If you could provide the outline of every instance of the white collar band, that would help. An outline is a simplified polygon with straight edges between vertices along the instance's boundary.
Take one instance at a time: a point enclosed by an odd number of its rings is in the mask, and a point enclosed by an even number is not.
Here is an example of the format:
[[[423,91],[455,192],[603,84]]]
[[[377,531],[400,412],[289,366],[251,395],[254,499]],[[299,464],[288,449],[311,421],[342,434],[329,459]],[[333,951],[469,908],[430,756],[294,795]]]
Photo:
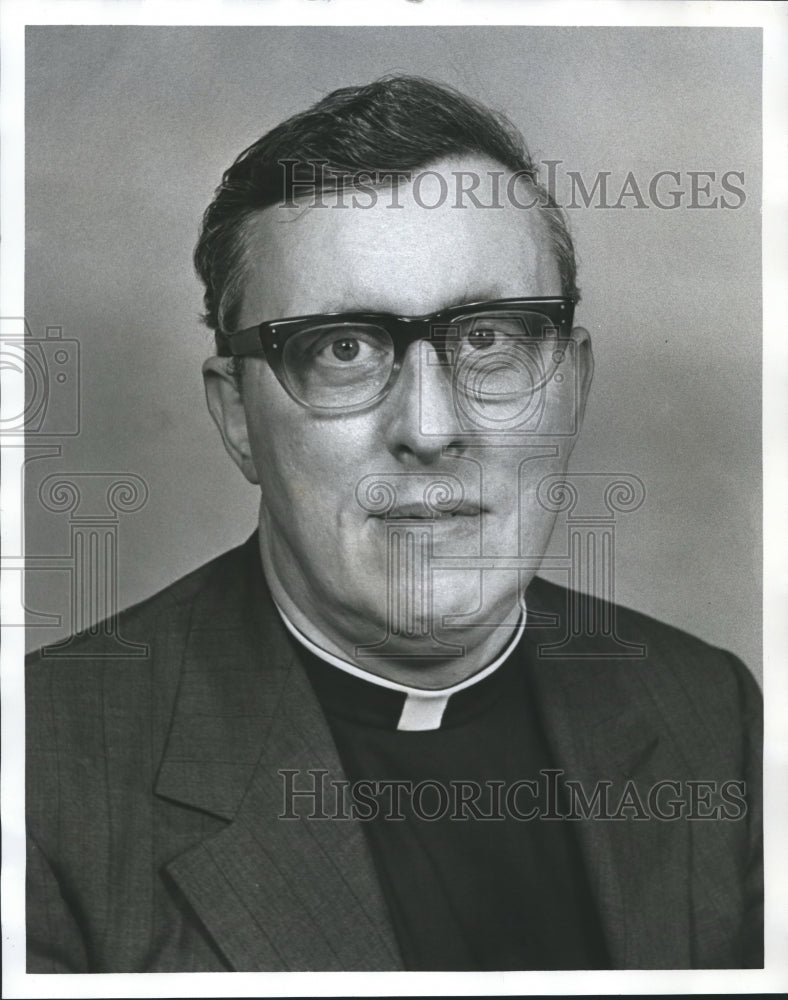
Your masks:
[[[292,635],[311,652],[319,658],[345,672],[369,683],[405,694],[405,700],[397,728],[404,731],[425,731],[439,728],[450,697],[456,693],[484,680],[497,670],[509,656],[518,642],[528,619],[524,597],[520,600],[521,612],[512,637],[503,650],[490,664],[464,680],[443,689],[421,689],[384,678],[370,672],[319,647],[294,625],[276,601],[274,602],[285,625]]]

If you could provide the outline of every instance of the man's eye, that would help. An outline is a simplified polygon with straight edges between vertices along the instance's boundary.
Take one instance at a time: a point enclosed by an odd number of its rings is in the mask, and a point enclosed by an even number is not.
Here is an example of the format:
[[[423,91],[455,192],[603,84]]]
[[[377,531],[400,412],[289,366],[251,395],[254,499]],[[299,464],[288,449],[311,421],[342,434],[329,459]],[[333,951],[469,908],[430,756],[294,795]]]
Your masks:
[[[468,344],[473,348],[477,350],[484,350],[493,346],[496,342],[497,332],[493,327],[483,327],[470,332],[467,337]]]
[[[352,361],[359,355],[360,347],[359,341],[355,338],[349,337],[345,337],[334,341],[331,348],[333,354],[339,361]]]
[[[381,355],[381,349],[373,337],[363,334],[352,335],[341,333],[335,333],[323,337],[314,344],[309,353],[313,363],[322,366],[335,367],[355,365],[369,365],[377,362]]]

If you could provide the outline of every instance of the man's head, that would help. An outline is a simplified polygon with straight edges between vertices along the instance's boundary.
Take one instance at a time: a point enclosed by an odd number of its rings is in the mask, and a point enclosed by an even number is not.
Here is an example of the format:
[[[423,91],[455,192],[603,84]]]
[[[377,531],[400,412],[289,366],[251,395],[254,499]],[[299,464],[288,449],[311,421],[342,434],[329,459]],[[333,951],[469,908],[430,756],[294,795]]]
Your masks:
[[[531,160],[509,126],[462,96],[421,79],[397,78],[337,92],[257,141],[229,168],[205,219],[195,258],[205,285],[206,322],[218,331],[222,352],[245,339],[243,373],[225,358],[209,359],[205,367],[209,405],[231,455],[249,480],[261,486],[261,550],[276,593],[334,647],[368,668],[412,679],[434,664],[444,680],[471,671],[498,642],[494,625],[513,622],[521,593],[547,547],[554,518],[536,496],[540,479],[565,468],[582,414],[592,366],[586,331],[569,332],[576,295],[574,253],[563,219],[537,182]],[[347,313],[421,317],[449,309],[437,326]],[[382,642],[383,658],[358,649]],[[271,322],[310,316],[298,325]]]
[[[332,92],[308,110],[294,116],[272,129],[240,154],[225,174],[205,215],[195,254],[195,265],[205,288],[205,323],[214,330],[232,328],[246,277],[266,262],[248,258],[245,226],[264,208],[284,203],[293,191],[327,195],[368,173],[386,183],[383,174],[412,172],[442,159],[473,156],[487,158],[509,171],[530,179],[529,187],[536,198],[534,211],[542,216],[552,244],[561,279],[561,294],[577,300],[575,252],[563,215],[545,188],[538,184],[537,170],[519,134],[502,115],[498,115],[454,90],[422,78],[395,75],[362,87],[349,87]]]

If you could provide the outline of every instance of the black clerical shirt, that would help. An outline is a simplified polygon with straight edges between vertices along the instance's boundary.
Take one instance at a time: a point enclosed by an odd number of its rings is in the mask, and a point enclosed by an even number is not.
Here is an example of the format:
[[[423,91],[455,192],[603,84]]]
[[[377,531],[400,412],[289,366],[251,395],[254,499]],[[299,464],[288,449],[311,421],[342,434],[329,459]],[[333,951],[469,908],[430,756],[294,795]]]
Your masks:
[[[523,642],[491,675],[449,697],[438,728],[416,731],[397,729],[407,695],[349,674],[302,648],[304,664],[331,728],[349,782],[366,782],[357,815],[369,816],[364,826],[407,970],[500,970],[605,968],[609,961],[571,822],[558,817],[555,774],[531,693]]]

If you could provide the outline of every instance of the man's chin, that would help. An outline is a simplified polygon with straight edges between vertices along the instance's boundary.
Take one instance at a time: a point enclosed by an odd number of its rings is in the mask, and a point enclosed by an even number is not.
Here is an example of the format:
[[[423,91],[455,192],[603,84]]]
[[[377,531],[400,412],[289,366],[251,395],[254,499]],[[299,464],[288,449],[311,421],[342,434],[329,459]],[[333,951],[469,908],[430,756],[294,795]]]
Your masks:
[[[463,594],[461,600],[433,600],[424,607],[415,606],[412,593],[395,593],[391,599],[374,603],[361,599],[355,607],[346,604],[342,613],[344,646],[353,650],[356,659],[362,654],[373,659],[388,655],[393,659],[413,660],[441,658],[455,658],[463,655],[469,639],[478,639],[478,628],[473,628],[471,636],[462,626],[463,619],[470,618],[478,607],[478,588],[476,594]]]

